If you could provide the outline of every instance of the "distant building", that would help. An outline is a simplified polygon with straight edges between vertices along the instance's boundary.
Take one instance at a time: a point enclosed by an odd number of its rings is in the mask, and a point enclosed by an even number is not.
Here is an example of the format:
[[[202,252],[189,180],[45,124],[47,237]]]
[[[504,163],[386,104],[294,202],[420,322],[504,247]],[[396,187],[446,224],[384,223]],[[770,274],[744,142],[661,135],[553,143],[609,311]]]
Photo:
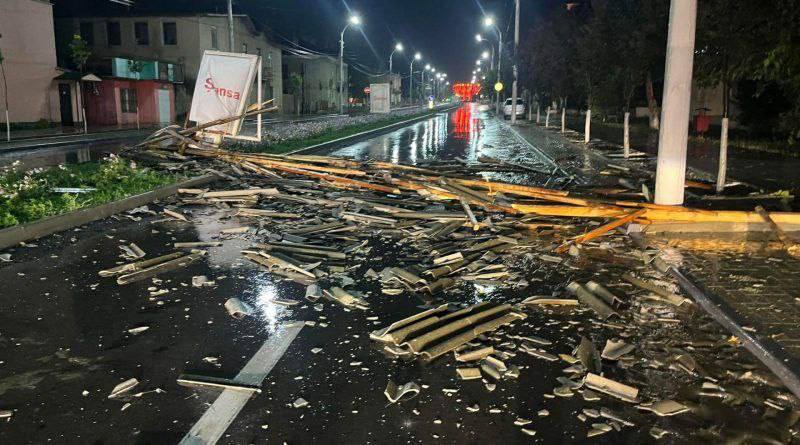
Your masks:
[[[390,83],[391,101],[391,106],[399,105],[402,100],[402,78],[399,73],[387,74],[389,73],[379,76],[370,78],[371,83]]]
[[[283,94],[284,112],[289,113],[312,113],[333,112],[339,110],[339,85],[340,73],[338,59],[324,55],[293,55],[283,54]],[[344,77],[345,81],[343,102],[347,102],[349,89],[347,85],[348,73],[348,66],[344,63]],[[302,77],[302,85],[296,89],[291,79],[293,75]]]
[[[4,91],[4,85],[0,80],[0,109],[4,108],[3,98],[8,94],[10,121],[18,123],[23,123],[40,121],[58,122],[62,121],[62,108],[59,98],[59,83],[52,80],[62,72],[57,69],[56,51],[54,34],[52,5],[48,1],[32,0],[3,0],[0,6],[0,49],[4,58],[3,62],[8,90]],[[76,112],[74,103],[67,84],[65,93],[66,101],[63,106],[66,120],[72,120],[70,112]]]
[[[146,80],[159,85],[171,84],[174,88],[174,107],[180,120],[188,112],[199,66],[205,49],[261,55],[263,64],[262,93],[264,100],[272,98],[274,105],[282,106],[281,48],[256,29],[250,18],[245,15],[234,15],[234,48],[230,48],[227,16],[220,14],[187,14],[187,15],[76,17],[59,19],[56,30],[60,44],[68,42],[73,34],[78,34],[88,43],[92,53],[91,71],[103,78],[111,78],[127,82],[138,80]],[[256,92],[254,87],[249,103],[256,102]],[[113,86],[115,91],[126,88],[123,84]],[[131,67],[141,68],[141,71],[131,71]]]

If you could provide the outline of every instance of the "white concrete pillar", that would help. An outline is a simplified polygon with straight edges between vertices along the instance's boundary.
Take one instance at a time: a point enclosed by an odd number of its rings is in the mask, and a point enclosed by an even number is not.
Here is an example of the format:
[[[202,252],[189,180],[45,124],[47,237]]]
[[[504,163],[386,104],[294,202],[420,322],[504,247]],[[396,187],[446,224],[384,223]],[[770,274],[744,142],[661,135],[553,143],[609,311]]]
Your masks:
[[[630,112],[626,111],[624,115],[624,131],[623,140],[624,158],[629,158],[630,154],[630,130],[629,126],[630,116]]]
[[[537,106],[536,119],[536,123],[539,124],[541,120],[540,117],[540,105],[537,99]]]
[[[722,125],[720,141],[719,163],[718,168],[718,174],[716,186],[716,192],[720,193],[724,191],[726,179],[727,163],[728,137],[729,119],[726,117],[722,119]]]
[[[585,122],[584,142],[587,144],[589,143],[591,138],[590,134],[591,130],[591,109],[587,109],[586,113]]]
[[[546,111],[545,127],[548,128],[549,128],[550,114],[550,108],[549,105]]]
[[[565,133],[566,129],[566,120],[565,116],[566,108],[565,106],[562,106],[561,121],[561,133]]]
[[[662,205],[682,205],[684,201],[684,194],[688,130],[690,115],[690,105],[697,8],[697,0],[671,0],[662,107],[655,191],[655,203]]]

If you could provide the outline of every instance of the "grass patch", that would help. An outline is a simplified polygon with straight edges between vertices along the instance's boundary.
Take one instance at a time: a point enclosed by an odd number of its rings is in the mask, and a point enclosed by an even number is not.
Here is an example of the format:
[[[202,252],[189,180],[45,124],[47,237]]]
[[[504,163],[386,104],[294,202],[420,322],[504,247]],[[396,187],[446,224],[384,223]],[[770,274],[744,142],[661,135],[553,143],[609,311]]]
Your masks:
[[[310,137],[304,138],[289,139],[276,144],[254,144],[234,143],[225,148],[237,151],[252,153],[259,153],[280,154],[310,146],[327,142],[340,138],[371,130],[377,129],[388,125],[431,114],[431,110],[417,113],[410,114],[382,119],[371,123],[351,125],[336,129],[329,129]]]
[[[102,204],[149,191],[155,188],[173,183],[177,180],[176,176],[139,167],[116,157],[102,161],[54,167],[26,172],[9,169],[0,170],[0,229],[83,208]],[[54,193],[52,188],[96,188],[91,192],[78,194],[74,193]]]

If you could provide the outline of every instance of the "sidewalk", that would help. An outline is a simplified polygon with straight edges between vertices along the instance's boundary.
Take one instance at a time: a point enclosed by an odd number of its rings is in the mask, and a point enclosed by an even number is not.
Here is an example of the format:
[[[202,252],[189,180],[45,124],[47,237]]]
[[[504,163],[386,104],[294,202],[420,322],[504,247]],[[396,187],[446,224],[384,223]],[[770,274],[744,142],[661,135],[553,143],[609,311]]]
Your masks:
[[[9,143],[4,139],[0,141],[0,152],[33,149],[53,146],[104,141],[143,137],[152,133],[157,128],[143,125],[140,130],[135,127],[111,127],[105,126],[103,127],[89,127],[89,133],[83,133],[82,128],[72,127],[51,128],[39,130],[24,130],[12,133],[12,138]]]
[[[662,251],[673,265],[685,273],[718,307],[740,323],[740,327],[754,338],[760,349],[780,360],[796,375],[800,375],[800,272],[800,258],[791,257],[779,243],[770,240],[771,235],[757,236],[747,232],[738,234],[703,233],[668,238],[650,235],[645,237],[646,242]],[[576,184],[614,184],[613,176],[599,175],[611,163],[633,169],[645,168],[651,162],[631,161],[606,157],[608,152],[602,154],[586,149],[576,132],[569,130],[566,135],[560,134],[560,127],[547,129],[525,123],[514,128],[521,136],[576,175]],[[593,141],[592,145],[601,145],[602,141]]]
[[[730,146],[728,153],[728,177],[747,182],[768,190],[785,189],[800,189],[800,176],[795,173],[800,170],[800,158],[782,156],[775,154],[750,150],[745,150]],[[687,162],[690,167],[708,172],[715,176],[718,168],[719,143],[711,140],[702,141],[690,138],[688,146],[688,157]],[[658,143],[656,132],[642,131],[641,126],[631,126],[631,147],[652,156],[657,155]],[[599,139],[621,146],[623,135],[622,127],[592,121],[592,140]],[[567,128],[582,133],[584,126],[583,118],[578,119],[574,116],[567,116]],[[553,127],[560,126],[560,116],[556,117],[550,116]],[[599,145],[598,150],[604,150]]]

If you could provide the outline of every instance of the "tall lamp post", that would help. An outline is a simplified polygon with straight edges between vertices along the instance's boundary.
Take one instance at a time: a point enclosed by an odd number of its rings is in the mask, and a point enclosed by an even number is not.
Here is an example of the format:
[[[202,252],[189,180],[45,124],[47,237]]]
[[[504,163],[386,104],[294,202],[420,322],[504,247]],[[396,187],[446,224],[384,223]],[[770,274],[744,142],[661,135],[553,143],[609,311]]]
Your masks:
[[[391,99],[393,95],[392,82],[393,78],[392,73],[393,75],[392,66],[393,56],[395,52],[403,52],[403,45],[398,42],[394,47],[392,51],[389,56],[389,74],[390,96],[390,102],[391,104]]]
[[[422,69],[421,72],[421,82],[422,88],[423,102],[424,104],[424,95],[426,91],[425,76],[425,71],[429,71],[433,68],[429,65],[431,64],[426,64],[423,71]]]
[[[480,34],[476,34],[476,41],[480,43],[486,42],[489,46],[491,52],[490,53],[490,70],[494,70],[495,51],[494,46],[489,40],[485,38]],[[487,57],[482,57],[485,58]]]
[[[344,36],[346,31],[351,25],[358,26],[361,22],[360,18],[356,15],[352,15],[348,20],[348,22],[342,30],[340,36],[340,43],[339,66],[340,70],[339,89],[340,113],[344,115],[344,104],[345,104],[343,88],[344,78],[343,60],[344,44]]]
[[[414,61],[417,60],[421,60],[421,55],[418,51],[411,60],[410,64],[409,83],[410,81],[409,88],[409,99],[410,103],[414,103],[413,94],[413,69]]]
[[[493,18],[491,16],[484,18],[484,26],[488,28],[494,28],[494,29],[498,36],[498,52],[497,75],[497,81],[500,82],[501,80],[502,55],[503,47],[503,38],[501,30],[497,27],[495,23]],[[496,94],[496,113],[499,114],[500,112],[500,95],[499,90]]]
[[[512,97],[512,106],[511,123],[512,125],[516,123],[517,107],[518,85],[517,51],[519,42],[519,31],[520,9],[520,0],[515,0],[515,17],[514,40],[513,68]]]

